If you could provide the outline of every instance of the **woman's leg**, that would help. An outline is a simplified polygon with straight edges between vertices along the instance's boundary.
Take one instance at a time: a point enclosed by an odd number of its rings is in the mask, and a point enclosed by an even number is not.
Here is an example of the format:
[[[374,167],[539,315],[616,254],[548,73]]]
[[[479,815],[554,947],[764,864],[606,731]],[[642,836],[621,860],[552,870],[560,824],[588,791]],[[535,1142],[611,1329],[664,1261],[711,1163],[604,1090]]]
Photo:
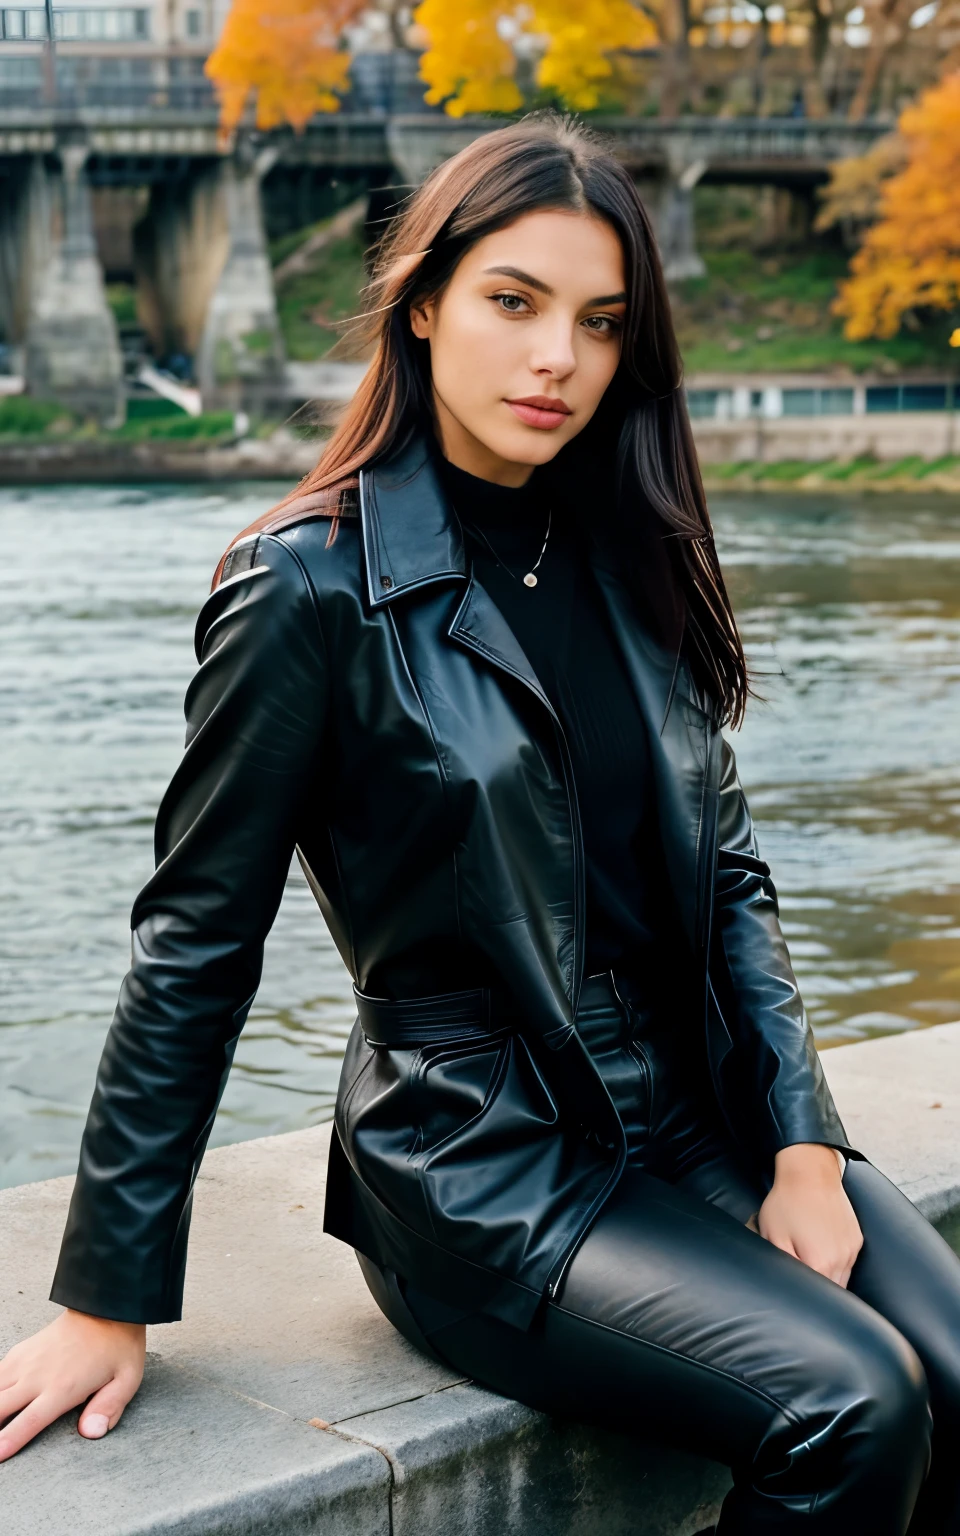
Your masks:
[[[843,1181],[864,1235],[864,1245],[850,1279],[849,1290],[894,1325],[912,1345],[922,1363],[928,1383],[933,1420],[932,1463],[910,1527],[910,1536],[960,1536],[960,1461],[955,1450],[960,1440],[960,1259],[906,1197],[869,1162],[850,1159]],[[762,1201],[763,1191],[728,1147],[720,1145],[677,1183],[680,1187],[745,1221]]]
[[[870,1163],[850,1160],[843,1182],[864,1233],[864,1245],[850,1280],[850,1290],[891,1323],[909,1340],[923,1364],[929,1387],[933,1417],[933,1455],[930,1475],[921,1495],[910,1530],[911,1536],[953,1536],[960,1531],[960,1460],[957,1449],[960,1438],[960,1260],[905,1196]]]
[[[803,1532],[813,1536],[904,1536],[929,1460],[929,1410],[926,1382],[917,1356],[901,1334],[871,1307],[765,1242],[723,1210],[642,1171],[630,1168],[573,1261],[560,1292],[526,1334],[481,1314],[444,1323],[441,1311],[408,1287],[405,1298],[428,1341],[451,1366],[493,1389],[547,1411],[633,1430],[724,1462],[734,1469],[735,1486],[724,1503],[718,1536]]]

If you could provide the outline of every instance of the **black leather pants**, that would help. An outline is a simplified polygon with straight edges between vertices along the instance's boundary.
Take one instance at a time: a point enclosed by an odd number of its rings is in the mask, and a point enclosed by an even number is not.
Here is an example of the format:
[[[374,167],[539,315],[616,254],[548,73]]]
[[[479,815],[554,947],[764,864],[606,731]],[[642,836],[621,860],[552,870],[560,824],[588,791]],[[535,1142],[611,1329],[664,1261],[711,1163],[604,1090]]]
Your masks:
[[[576,1255],[559,1293],[526,1332],[457,1306],[457,1298],[426,1296],[362,1259],[361,1267],[380,1306],[402,1332],[465,1376],[541,1410],[607,1425],[702,1454],[732,1467],[735,1485],[724,1503],[717,1536],[797,1532],[823,1536],[960,1536],[960,1261],[904,1196],[869,1163],[850,1160],[843,1179],[866,1240],[846,1291],[745,1228],[764,1197],[765,1187],[740,1159],[718,1117],[705,1066],[694,1043],[637,1010],[607,974],[587,979],[577,1026],[600,1066],[627,1128],[630,1160],[621,1182]]]

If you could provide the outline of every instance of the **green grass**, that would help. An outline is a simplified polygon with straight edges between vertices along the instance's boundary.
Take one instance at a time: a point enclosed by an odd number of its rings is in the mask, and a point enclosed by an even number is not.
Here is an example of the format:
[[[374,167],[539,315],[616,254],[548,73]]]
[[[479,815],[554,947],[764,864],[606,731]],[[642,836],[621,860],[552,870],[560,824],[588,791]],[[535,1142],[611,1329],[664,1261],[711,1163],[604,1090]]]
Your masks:
[[[176,415],[136,416],[128,419],[121,427],[111,430],[106,436],[111,440],[129,441],[164,440],[168,441],[211,440],[233,436],[233,413],[229,411],[209,412],[193,417],[181,412]]]
[[[860,373],[867,371],[893,375],[910,368],[933,367],[946,371],[955,359],[946,342],[954,323],[945,313],[914,331],[905,331],[889,340],[849,341],[843,334],[841,320],[830,313],[830,304],[848,267],[843,253],[827,249],[768,256],[746,249],[706,249],[702,250],[708,274],[678,285],[674,301],[674,312],[687,372],[819,372],[841,367]]]
[[[919,477],[928,466],[928,462],[919,456],[914,455],[902,458],[895,461],[888,461],[877,467],[872,477],[875,481],[882,481],[902,476]]]
[[[824,465],[802,460],[786,460],[767,464],[754,464],[749,467],[754,476],[786,484],[799,480],[812,471],[821,469]]]
[[[138,324],[135,287],[127,283],[112,283],[106,285],[106,299],[118,326],[134,326]]]
[[[361,290],[368,279],[363,259],[365,250],[362,230],[358,229],[317,253],[310,270],[294,275],[278,285],[277,299],[280,324],[289,358],[295,361],[313,361],[325,357],[342,333],[334,323],[357,314],[361,306]],[[276,248],[285,243],[277,241]]]
[[[935,459],[922,462],[915,472],[916,478],[921,479],[933,474],[952,471],[960,465],[960,456],[954,455],[948,455]]]
[[[56,403],[38,400],[25,396],[14,396],[0,399],[0,438],[36,437],[49,433],[67,434],[76,424],[72,414]]]
[[[159,396],[133,397],[127,401],[127,423],[136,420],[153,420],[185,417],[187,413],[175,402]]]
[[[62,440],[80,437],[85,440],[99,435],[105,443],[121,441],[210,441],[232,437],[234,417],[231,411],[207,412],[193,418],[166,400],[134,399],[128,403],[128,419],[121,427],[100,432],[57,404],[24,396],[0,399],[0,440],[6,441],[56,438]]]
[[[703,475],[708,488],[718,490],[727,485],[735,485],[739,488],[773,488],[791,486],[820,489],[833,484],[861,490],[881,490],[885,485],[897,490],[922,489],[926,480],[934,474],[948,476],[948,490],[960,492],[960,455],[944,456],[931,461],[912,456],[895,461],[879,461],[868,454],[849,460],[806,461],[788,460],[770,462],[744,461],[703,465]]]

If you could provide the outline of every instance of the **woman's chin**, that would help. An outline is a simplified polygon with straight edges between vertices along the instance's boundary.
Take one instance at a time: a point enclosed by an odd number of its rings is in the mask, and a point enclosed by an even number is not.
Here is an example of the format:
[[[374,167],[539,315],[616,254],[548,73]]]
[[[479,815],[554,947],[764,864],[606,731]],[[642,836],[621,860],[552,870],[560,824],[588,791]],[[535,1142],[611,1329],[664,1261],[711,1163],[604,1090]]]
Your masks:
[[[570,436],[561,429],[548,431],[521,426],[519,430],[508,431],[491,436],[487,443],[489,450],[507,462],[526,465],[533,468],[551,461]]]

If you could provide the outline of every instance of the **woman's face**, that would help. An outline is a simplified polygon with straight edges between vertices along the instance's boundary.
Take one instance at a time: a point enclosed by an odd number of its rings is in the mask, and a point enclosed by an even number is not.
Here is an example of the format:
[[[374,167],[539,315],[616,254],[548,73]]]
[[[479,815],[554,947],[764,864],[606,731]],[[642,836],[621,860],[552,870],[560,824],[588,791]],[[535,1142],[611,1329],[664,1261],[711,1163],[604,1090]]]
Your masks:
[[[523,484],[535,467],[552,459],[591,419],[618,366],[626,296],[623,252],[615,230],[598,217],[566,211],[537,211],[480,240],[462,257],[441,297],[411,307],[411,325],[416,336],[429,341],[435,409],[443,453],[456,466],[505,486]]]

